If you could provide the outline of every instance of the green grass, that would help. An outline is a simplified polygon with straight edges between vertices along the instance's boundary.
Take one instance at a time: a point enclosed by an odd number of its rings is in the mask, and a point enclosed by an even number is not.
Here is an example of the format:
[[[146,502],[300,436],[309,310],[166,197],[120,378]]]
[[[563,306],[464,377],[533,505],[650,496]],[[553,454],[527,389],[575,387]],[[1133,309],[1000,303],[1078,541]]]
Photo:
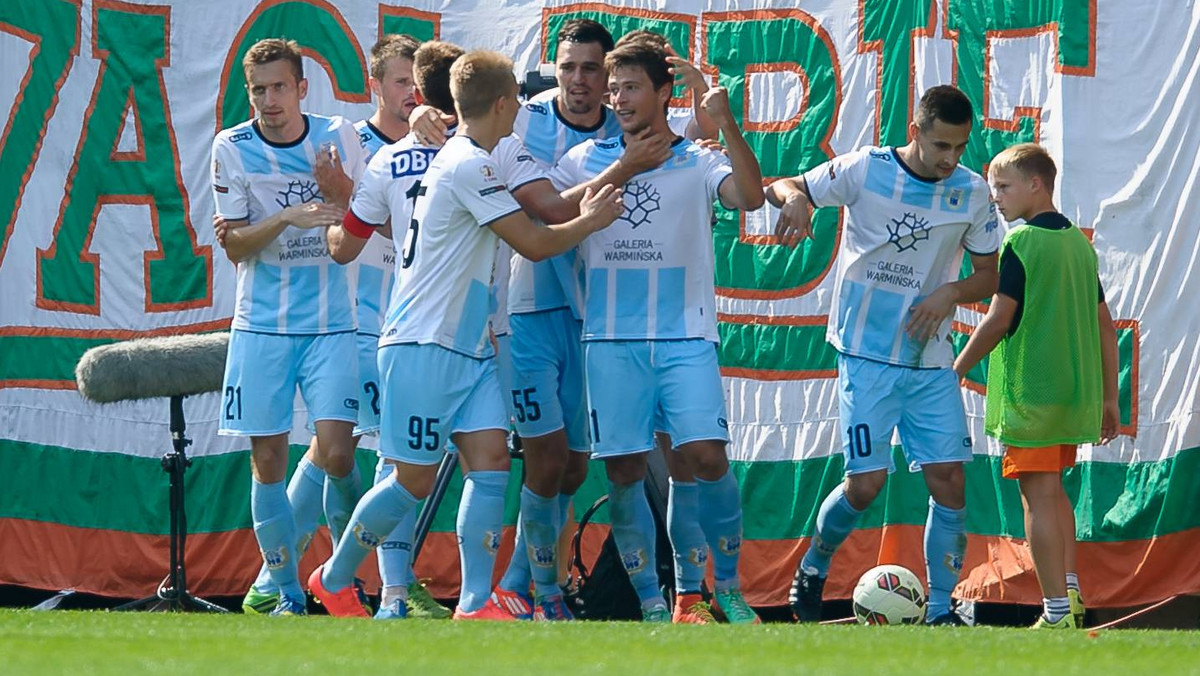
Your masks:
[[[580,674],[793,674],[851,676],[890,674],[985,676],[1144,674],[1200,674],[1200,636],[1197,632],[1117,631],[1032,632],[1024,629],[764,625],[759,627],[648,626],[631,623],[516,624],[407,621],[384,623],[323,617],[289,618],[88,612],[41,612],[0,610],[0,673],[7,674],[235,674],[386,674],[519,673],[550,676]]]

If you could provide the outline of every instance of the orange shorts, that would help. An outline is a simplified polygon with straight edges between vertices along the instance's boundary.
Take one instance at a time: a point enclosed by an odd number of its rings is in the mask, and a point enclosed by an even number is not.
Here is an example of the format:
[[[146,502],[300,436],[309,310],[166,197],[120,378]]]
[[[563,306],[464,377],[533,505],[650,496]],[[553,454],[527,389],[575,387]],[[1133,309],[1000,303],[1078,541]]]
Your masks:
[[[1059,472],[1066,468],[1075,467],[1077,446],[1072,444],[1062,444],[1053,446],[1029,448],[1006,446],[1002,464],[1002,477],[1007,478],[1017,478],[1023,473],[1046,472]]]

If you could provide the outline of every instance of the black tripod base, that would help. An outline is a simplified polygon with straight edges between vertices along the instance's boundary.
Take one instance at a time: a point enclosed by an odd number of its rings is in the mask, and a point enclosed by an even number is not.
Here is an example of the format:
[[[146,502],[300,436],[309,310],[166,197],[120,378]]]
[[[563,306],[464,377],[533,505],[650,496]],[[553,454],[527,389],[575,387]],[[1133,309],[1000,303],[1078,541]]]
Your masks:
[[[172,612],[200,612],[229,613],[227,609],[190,594],[186,591],[181,594],[168,590],[167,591],[122,605],[113,609],[114,612],[127,611]]]

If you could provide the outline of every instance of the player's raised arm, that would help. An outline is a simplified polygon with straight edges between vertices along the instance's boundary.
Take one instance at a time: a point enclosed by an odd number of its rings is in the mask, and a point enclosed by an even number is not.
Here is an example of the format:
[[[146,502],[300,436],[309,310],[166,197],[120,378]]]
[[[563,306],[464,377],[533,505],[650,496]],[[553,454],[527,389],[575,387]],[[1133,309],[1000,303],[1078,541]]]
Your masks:
[[[531,182],[513,190],[513,196],[526,212],[545,223],[564,223],[580,215],[580,202],[588,190],[598,194],[605,186],[621,186],[638,174],[658,167],[672,156],[670,136],[647,129],[630,141],[624,154],[595,177],[559,192],[550,181],[544,180]]]
[[[607,227],[623,213],[624,207],[619,190],[610,185],[606,185],[596,192],[588,188],[580,204],[580,216],[560,225],[537,226],[521,211],[512,213],[490,224],[494,232],[517,252],[527,259],[536,262],[564,252],[576,246],[589,235]]]
[[[755,156],[745,140],[730,109],[727,90],[721,86],[707,90],[701,103],[711,119],[717,124],[725,139],[727,155],[733,168],[732,180],[723,181],[719,189],[721,200],[726,206],[748,211],[760,208],[764,202],[761,168]]]

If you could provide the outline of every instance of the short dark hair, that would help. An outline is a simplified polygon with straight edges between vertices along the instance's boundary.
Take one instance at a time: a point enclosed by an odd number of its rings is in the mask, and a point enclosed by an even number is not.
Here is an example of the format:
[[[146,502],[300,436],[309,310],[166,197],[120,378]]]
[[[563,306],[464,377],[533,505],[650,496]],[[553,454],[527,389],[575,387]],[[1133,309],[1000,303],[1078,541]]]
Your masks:
[[[447,114],[455,114],[455,107],[450,85],[450,72],[452,64],[465,52],[461,47],[447,42],[437,41],[430,41],[422,44],[414,53],[414,80],[418,91],[427,104]]]
[[[633,40],[623,44],[606,55],[604,64],[607,72],[610,76],[618,69],[629,67],[641,68],[647,75],[656,90],[665,85],[670,85],[674,79],[670,71],[670,66],[666,59],[665,51],[648,40]]]
[[[297,82],[304,79],[301,47],[296,41],[276,38],[267,38],[254,43],[243,57],[242,65],[244,70],[254,65],[262,65],[276,61],[282,60],[289,63],[295,75]]]
[[[668,44],[667,39],[662,35],[646,29],[635,29],[623,35],[616,43],[617,47],[636,41],[645,41],[661,48],[665,50]]]
[[[610,32],[600,23],[590,19],[577,18],[566,21],[560,29],[556,37],[556,44],[560,45],[564,42],[588,43],[597,42],[605,54],[614,49],[614,40]]]
[[[919,102],[914,121],[921,130],[929,130],[936,119],[948,124],[955,125],[971,124],[974,119],[973,107],[967,96],[959,88],[949,85],[938,85],[927,90],[922,96]]]
[[[421,43],[415,37],[405,34],[387,34],[373,45],[370,52],[370,75],[379,81],[385,76],[386,62],[392,58],[398,57],[413,61],[417,50]]]

